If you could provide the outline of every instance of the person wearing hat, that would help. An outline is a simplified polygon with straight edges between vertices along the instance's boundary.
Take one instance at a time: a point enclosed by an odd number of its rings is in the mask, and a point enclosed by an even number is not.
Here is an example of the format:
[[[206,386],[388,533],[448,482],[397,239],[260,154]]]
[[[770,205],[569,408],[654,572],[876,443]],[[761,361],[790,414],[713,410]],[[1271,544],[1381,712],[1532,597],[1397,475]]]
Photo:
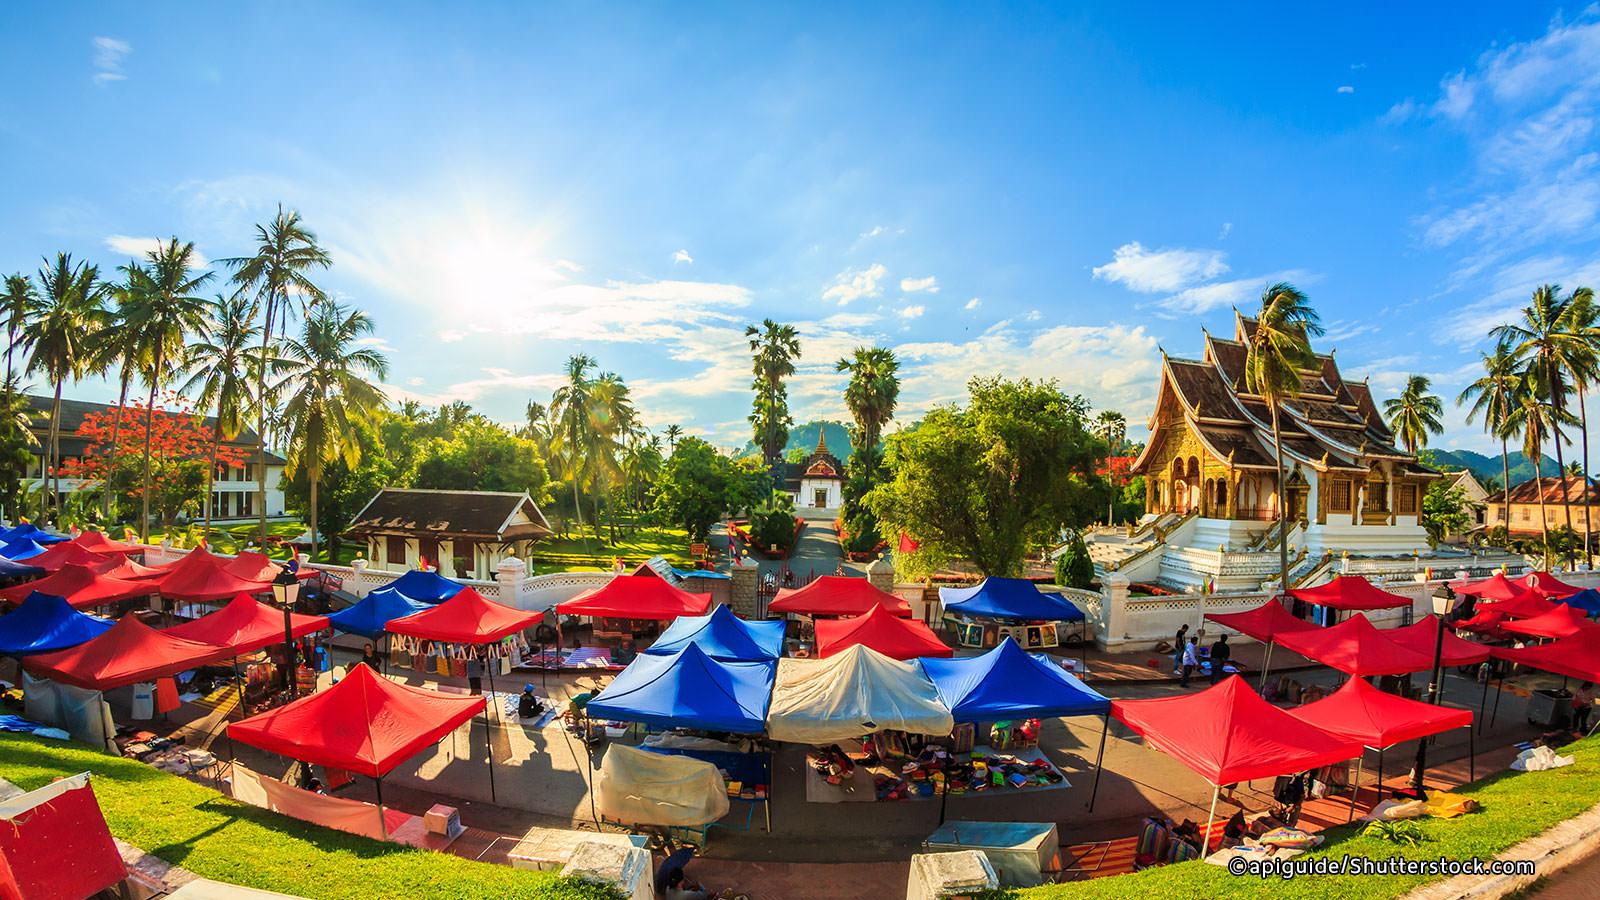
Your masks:
[[[524,687],[518,701],[518,717],[524,719],[529,719],[538,716],[542,711],[542,707],[538,698],[534,693],[534,684],[528,683]]]

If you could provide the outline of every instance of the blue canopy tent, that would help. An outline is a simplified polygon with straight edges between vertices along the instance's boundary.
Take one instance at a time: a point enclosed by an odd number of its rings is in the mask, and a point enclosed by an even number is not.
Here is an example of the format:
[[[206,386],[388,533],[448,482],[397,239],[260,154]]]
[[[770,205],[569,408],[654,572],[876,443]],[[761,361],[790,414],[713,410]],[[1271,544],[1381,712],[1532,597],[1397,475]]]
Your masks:
[[[1588,588],[1564,598],[1554,598],[1556,602],[1570,605],[1583,612],[1592,618],[1600,613],[1600,590],[1593,588]]]
[[[69,541],[70,537],[49,532],[40,529],[34,524],[26,522],[0,533],[0,544],[8,543],[16,540],[29,539],[41,545],[45,545]]]
[[[752,735],[764,731],[776,670],[776,661],[720,662],[709,657],[697,644],[690,643],[672,655],[641,655],[587,704],[586,713],[591,717],[622,720],[665,728],[690,728]]]
[[[14,611],[0,618],[0,655],[19,656],[50,652],[77,646],[98,637],[114,625],[112,621],[85,614],[73,608],[64,598],[35,591]]]
[[[11,541],[0,543],[0,557],[12,561],[22,561],[40,555],[47,551],[43,545],[28,538],[24,537]]]
[[[370,592],[366,597],[347,608],[329,615],[328,619],[335,629],[373,639],[384,633],[386,624],[393,619],[414,614],[430,608],[428,604],[418,601],[387,587]]]
[[[463,585],[440,575],[435,571],[410,570],[378,590],[393,590],[412,600],[435,604],[453,597],[463,589]]]
[[[774,660],[782,656],[786,623],[780,620],[752,621],[740,619],[725,605],[704,616],[687,616],[676,618],[645,653],[653,655],[672,655],[691,644],[696,645],[712,659],[720,661],[747,661]]]
[[[1086,618],[1084,613],[1058,593],[1041,592],[1033,582],[1022,579],[989,577],[979,584],[968,588],[940,588],[940,599],[946,610],[970,616],[1023,620],[1083,622]]]
[[[5,558],[0,555],[0,580],[14,578],[42,575],[45,570],[39,567],[26,563]]]

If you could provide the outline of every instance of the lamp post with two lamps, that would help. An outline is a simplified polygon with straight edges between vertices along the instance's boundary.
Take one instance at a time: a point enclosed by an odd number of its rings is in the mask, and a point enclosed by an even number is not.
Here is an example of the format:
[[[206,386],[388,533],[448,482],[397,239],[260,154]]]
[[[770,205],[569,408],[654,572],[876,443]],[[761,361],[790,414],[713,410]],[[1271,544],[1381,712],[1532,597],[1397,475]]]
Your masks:
[[[293,701],[296,695],[297,669],[296,648],[293,633],[292,615],[296,605],[301,586],[295,570],[298,566],[292,561],[278,573],[271,584],[275,604],[283,611],[286,652],[285,684],[288,700]]]
[[[1442,654],[1447,615],[1453,611],[1458,599],[1448,584],[1443,584],[1431,595],[1432,609],[1436,619],[1436,637],[1428,690],[1428,703],[1438,705],[1441,699],[1443,672]],[[1419,738],[1412,793],[1419,799],[1425,799],[1424,776],[1428,738]]]

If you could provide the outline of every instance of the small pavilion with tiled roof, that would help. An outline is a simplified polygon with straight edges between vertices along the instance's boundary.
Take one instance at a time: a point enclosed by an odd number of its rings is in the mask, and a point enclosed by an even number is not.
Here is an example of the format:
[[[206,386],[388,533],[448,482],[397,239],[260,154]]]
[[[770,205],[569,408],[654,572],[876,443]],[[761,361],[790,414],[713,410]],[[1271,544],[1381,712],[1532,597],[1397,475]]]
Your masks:
[[[794,498],[796,507],[806,507],[836,509],[842,505],[843,463],[828,450],[825,439],[826,427],[820,427],[818,433],[818,442],[812,454],[803,463],[791,463],[786,466],[786,489]]]

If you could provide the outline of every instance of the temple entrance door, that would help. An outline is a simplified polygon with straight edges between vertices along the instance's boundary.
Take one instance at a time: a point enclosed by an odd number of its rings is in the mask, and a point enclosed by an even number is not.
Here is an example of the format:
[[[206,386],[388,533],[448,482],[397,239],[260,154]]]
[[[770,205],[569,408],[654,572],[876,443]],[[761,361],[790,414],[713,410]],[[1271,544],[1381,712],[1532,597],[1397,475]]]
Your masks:
[[[827,495],[828,493],[826,489],[814,489],[813,507],[818,508],[825,508],[827,504]]]

